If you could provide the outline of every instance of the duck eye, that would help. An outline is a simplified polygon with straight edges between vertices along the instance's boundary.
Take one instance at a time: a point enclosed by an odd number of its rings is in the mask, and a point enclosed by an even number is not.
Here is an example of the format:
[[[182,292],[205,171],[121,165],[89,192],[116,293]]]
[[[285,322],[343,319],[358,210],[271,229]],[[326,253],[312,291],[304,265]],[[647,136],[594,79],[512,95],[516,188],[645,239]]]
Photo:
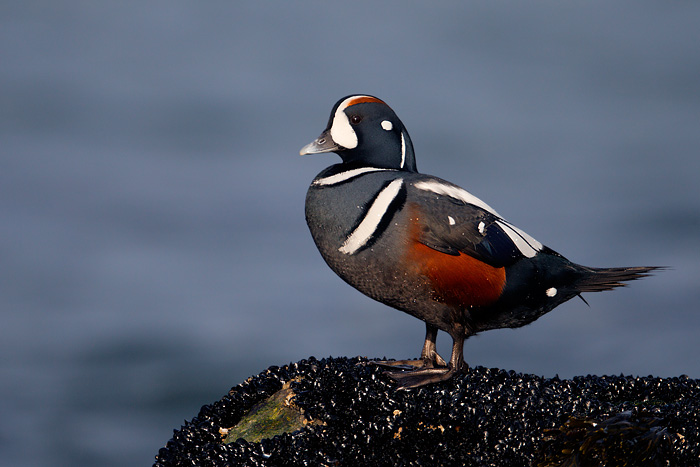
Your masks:
[[[352,115],[350,118],[350,122],[355,125],[360,123],[361,119],[362,121],[362,116],[358,115]]]

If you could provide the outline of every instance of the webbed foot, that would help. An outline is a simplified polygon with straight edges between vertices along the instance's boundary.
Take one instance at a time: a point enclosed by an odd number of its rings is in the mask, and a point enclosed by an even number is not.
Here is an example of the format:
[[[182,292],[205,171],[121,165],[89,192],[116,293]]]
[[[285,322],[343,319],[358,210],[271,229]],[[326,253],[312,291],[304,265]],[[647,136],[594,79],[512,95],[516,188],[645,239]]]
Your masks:
[[[387,371],[386,374],[397,382],[397,389],[406,389],[415,388],[429,384],[445,381],[450,379],[461,371],[450,367],[444,367],[440,368],[423,368],[410,371]]]

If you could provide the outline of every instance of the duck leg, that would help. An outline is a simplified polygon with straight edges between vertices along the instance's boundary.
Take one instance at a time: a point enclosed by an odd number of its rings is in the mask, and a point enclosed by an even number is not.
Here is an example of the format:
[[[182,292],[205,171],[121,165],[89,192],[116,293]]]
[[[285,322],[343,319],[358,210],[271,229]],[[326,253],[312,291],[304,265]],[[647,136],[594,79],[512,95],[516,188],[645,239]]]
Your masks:
[[[440,367],[444,368],[448,365],[443,358],[437,353],[436,346],[436,341],[438,328],[430,324],[426,323],[426,336],[420,358],[412,360],[384,361],[376,361],[371,363],[384,367],[387,367],[398,370],[413,370],[423,368],[433,368]]]
[[[453,343],[450,361],[446,367],[432,368],[421,367],[411,371],[387,371],[386,373],[398,383],[398,388],[401,389],[415,388],[421,386],[448,380],[465,369],[463,354],[464,337],[460,335],[458,336],[453,336]]]

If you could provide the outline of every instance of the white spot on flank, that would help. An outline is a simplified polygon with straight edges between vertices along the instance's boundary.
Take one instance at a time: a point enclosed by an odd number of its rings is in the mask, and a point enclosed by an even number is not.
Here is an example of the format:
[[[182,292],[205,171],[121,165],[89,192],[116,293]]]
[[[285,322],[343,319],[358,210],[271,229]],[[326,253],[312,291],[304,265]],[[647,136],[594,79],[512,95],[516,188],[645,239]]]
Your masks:
[[[364,218],[339,249],[340,252],[347,254],[353,254],[363,247],[372,236],[386,213],[389,206],[397,196],[403,184],[403,179],[400,178],[393,181],[379,193],[368,210]]]
[[[350,96],[338,106],[334,115],[333,122],[330,131],[331,137],[335,143],[348,149],[352,149],[356,147],[358,143],[357,136],[351,125],[347,116],[344,111],[350,101],[356,98],[358,96]]]
[[[546,290],[546,295],[549,297],[554,297],[557,293],[557,289],[553,287],[550,288]]]
[[[483,236],[485,229],[485,223],[482,221],[481,221],[478,226],[478,230]]]
[[[391,122],[387,120],[385,120],[381,122],[381,125],[384,130],[388,131],[392,130],[393,126]]]
[[[318,179],[313,182],[313,185],[320,185],[325,186],[337,184],[353,178],[368,172],[385,171],[393,171],[396,169],[392,169],[369,167],[363,167],[359,168],[350,170],[326,177]]]
[[[452,216],[448,216],[448,219],[449,225],[454,225],[456,224],[455,220]]]

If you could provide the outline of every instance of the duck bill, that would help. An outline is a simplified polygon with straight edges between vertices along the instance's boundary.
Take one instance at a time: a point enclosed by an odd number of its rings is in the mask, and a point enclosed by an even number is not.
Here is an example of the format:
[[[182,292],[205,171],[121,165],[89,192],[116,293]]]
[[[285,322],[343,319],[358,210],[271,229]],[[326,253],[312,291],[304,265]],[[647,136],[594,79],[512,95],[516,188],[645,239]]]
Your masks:
[[[333,152],[343,148],[335,142],[332,138],[329,130],[326,130],[315,140],[302,148],[300,151],[300,155],[306,155]]]

